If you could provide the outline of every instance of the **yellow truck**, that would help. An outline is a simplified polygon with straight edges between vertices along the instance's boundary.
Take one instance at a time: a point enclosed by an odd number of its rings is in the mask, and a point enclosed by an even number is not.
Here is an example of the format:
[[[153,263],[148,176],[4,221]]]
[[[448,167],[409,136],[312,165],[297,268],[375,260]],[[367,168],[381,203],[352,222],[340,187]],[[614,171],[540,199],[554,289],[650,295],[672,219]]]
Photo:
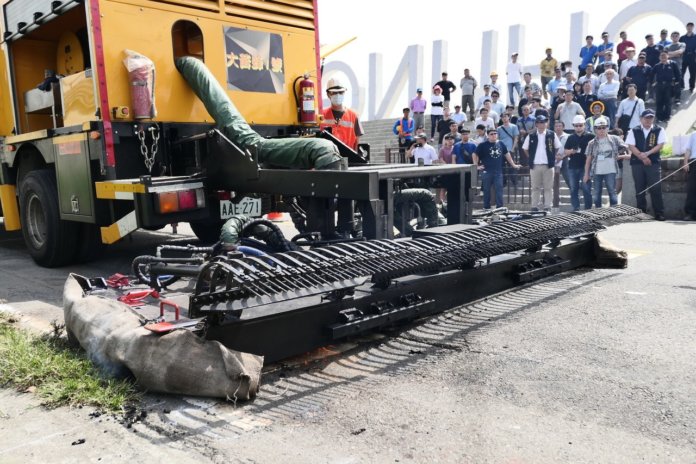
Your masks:
[[[177,58],[190,55],[202,61],[221,84],[250,126],[263,137],[305,136],[316,124],[314,101],[297,94],[299,79],[318,89],[319,67],[316,0],[2,0],[0,65],[0,213],[6,230],[22,230],[28,250],[36,262],[45,266],[59,266],[90,259],[104,243],[111,244],[140,227],[154,229],[176,222],[189,222],[200,238],[214,239],[220,221],[238,212],[258,217],[272,207],[256,196],[235,197],[235,192],[217,190],[204,182],[205,156],[196,137],[214,127],[213,119],[174,66]]]

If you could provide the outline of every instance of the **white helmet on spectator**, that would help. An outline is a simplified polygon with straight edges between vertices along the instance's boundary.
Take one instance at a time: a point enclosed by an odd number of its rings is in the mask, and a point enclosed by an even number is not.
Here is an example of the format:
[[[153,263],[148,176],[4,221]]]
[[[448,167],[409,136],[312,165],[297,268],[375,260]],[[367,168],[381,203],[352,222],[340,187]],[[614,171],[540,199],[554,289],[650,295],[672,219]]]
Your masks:
[[[574,115],[573,122],[572,120],[573,125],[578,124],[585,124],[585,117],[584,117],[580,115],[576,115],[575,117]]]
[[[609,125],[609,123],[608,119],[604,116],[600,116],[600,117],[596,119],[594,123],[594,127],[605,127]]]

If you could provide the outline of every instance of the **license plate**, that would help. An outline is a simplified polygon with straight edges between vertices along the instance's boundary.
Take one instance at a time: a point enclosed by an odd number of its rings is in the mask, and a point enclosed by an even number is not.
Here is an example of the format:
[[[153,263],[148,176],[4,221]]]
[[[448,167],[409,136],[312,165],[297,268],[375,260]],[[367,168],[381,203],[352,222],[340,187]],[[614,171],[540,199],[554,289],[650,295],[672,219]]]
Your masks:
[[[220,201],[220,219],[228,219],[235,215],[242,215],[254,217],[261,217],[261,199],[257,198],[243,197],[238,203],[234,203],[228,200],[224,200]]]

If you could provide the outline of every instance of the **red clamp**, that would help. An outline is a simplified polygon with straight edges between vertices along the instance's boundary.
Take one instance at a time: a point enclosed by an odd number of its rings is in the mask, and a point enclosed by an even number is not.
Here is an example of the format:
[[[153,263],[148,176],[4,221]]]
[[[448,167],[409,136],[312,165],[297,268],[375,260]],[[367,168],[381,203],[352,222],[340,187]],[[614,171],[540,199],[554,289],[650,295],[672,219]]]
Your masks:
[[[145,290],[132,291],[118,298],[118,302],[119,301],[132,306],[138,306],[142,305],[145,299],[150,296],[156,299],[159,299],[160,295],[158,291],[154,289],[149,289]]]
[[[170,306],[174,308],[175,312],[175,319],[177,322],[180,318],[180,308],[176,303],[166,300],[160,300],[160,317],[164,318],[164,310],[165,306]]]
[[[124,287],[130,286],[130,282],[128,277],[120,273],[116,273],[108,278],[106,282],[109,287],[117,289]]]

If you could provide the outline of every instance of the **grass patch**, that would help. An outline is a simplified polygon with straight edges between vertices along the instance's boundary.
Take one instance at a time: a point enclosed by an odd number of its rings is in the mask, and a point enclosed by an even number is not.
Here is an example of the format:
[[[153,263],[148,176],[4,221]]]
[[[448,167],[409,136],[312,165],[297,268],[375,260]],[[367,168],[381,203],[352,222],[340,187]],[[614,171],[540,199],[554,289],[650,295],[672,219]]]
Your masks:
[[[35,391],[45,406],[54,407],[66,405],[71,406],[89,405],[113,412],[122,411],[126,405],[139,400],[139,395],[132,381],[104,378],[82,352],[70,348],[65,338],[59,336],[61,329],[56,327],[53,334],[41,337],[35,336],[15,327],[10,316],[0,314],[0,383],[13,386],[21,391]]]

